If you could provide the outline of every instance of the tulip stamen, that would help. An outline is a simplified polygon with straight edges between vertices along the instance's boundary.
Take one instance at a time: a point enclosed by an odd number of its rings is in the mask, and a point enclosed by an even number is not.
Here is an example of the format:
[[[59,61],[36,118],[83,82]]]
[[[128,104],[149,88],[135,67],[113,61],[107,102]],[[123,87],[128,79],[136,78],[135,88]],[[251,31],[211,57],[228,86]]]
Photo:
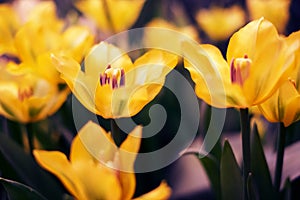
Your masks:
[[[124,69],[120,68],[112,68],[111,65],[107,65],[109,66],[105,69],[104,73],[100,74],[100,79],[99,77],[100,85],[102,86],[107,85],[105,84],[111,85],[112,89],[115,89],[121,87],[125,85],[125,73]]]
[[[32,87],[31,87],[24,89],[20,89],[19,87],[18,92],[18,98],[20,101],[24,101],[24,100],[29,98],[33,95],[33,91],[34,92]]]
[[[292,83],[295,88],[297,89],[296,85],[296,81],[290,77],[288,79],[290,83]]]
[[[16,56],[11,54],[3,54],[1,55],[0,56],[0,63],[2,62],[6,63],[11,62],[15,62],[13,63],[19,64],[21,63],[20,59]]]
[[[233,58],[230,65],[230,70],[231,82],[234,83],[235,83],[241,86],[243,85],[245,80],[248,78],[250,71],[251,63],[252,63],[251,59],[249,59],[247,55],[243,55],[245,56],[242,58]]]

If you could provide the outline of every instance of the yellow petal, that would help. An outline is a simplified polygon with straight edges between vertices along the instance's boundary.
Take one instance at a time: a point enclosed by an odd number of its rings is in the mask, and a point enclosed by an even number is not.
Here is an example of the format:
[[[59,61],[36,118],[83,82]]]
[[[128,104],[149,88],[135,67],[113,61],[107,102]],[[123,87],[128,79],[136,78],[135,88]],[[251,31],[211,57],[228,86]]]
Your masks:
[[[251,20],[254,20],[261,17],[265,17],[265,18],[273,23],[279,31],[279,32],[283,33],[289,18],[289,12],[290,0],[270,0],[266,1],[262,0],[248,0],[246,1]]]
[[[0,5],[0,33],[1,31],[0,38],[0,44],[1,42],[0,49],[0,55],[4,53],[16,54],[16,51],[14,47],[13,38],[16,31],[19,26],[19,20],[16,14],[12,8],[9,4],[4,4]]]
[[[178,60],[178,57],[174,54],[169,53],[165,51],[157,50],[150,50],[142,56],[140,57],[134,62],[135,80],[134,84],[139,84],[141,85],[145,83],[152,83],[156,81],[161,79],[161,77],[165,77],[177,64]]]
[[[138,152],[140,147],[142,132],[142,127],[140,126],[136,126],[127,137],[125,141],[121,144],[119,151],[120,161],[120,179],[122,187],[123,194],[122,195],[122,199],[126,200],[127,199],[131,199],[135,191],[136,183],[134,172],[134,163]]]
[[[81,103],[90,111],[95,113],[96,111],[94,100],[95,98],[95,88],[98,84],[97,80],[96,81],[97,83],[93,82],[95,80],[95,76],[88,76],[83,73],[79,64],[73,59],[69,57],[52,54],[52,61],[53,63],[61,74],[61,76],[65,81],[68,85],[72,91],[72,92]]]
[[[135,200],[151,200],[155,199],[160,200],[166,200],[170,198],[171,194],[171,189],[164,180],[160,185],[160,186],[153,190],[139,197],[134,199]]]
[[[233,6],[228,8],[223,8],[213,7],[209,9],[203,9],[198,12],[196,18],[197,21],[200,26],[206,33],[210,38],[216,41],[228,39],[234,31],[244,25],[245,21],[245,13],[243,9],[241,7],[237,6]]]
[[[71,26],[63,33],[62,38],[61,49],[70,53],[70,54],[77,62],[81,62],[82,58],[86,54],[88,49],[92,46],[94,40],[94,36],[91,33],[88,28],[81,26]]]
[[[270,98],[263,103],[259,105],[258,106],[260,110],[266,119],[271,122],[283,122],[285,126],[289,126],[291,124],[295,121],[299,119],[300,111],[299,101],[300,99],[300,95],[296,89],[294,85],[294,84],[289,81],[286,81]]]
[[[114,159],[114,157],[118,149],[116,145],[114,143],[111,137],[107,134],[105,130],[98,125],[90,121],[82,128],[78,134],[79,136],[77,140],[75,140],[74,147],[72,145],[71,156],[71,161],[73,162],[77,160],[88,159],[92,159],[92,158],[96,159],[100,162],[102,162],[106,163],[110,161],[111,163]]]
[[[99,0],[81,0],[76,3],[76,5],[85,15],[94,20],[100,29],[107,33],[114,33],[122,31],[127,29],[132,26],[136,19],[137,19],[145,1],[143,0],[107,0],[103,1]]]
[[[83,187],[83,186],[80,181],[66,157],[63,153],[55,151],[51,152],[40,150],[34,150],[33,152],[34,156],[37,161],[43,168],[52,173],[60,179],[61,181],[70,192],[73,195],[78,199],[87,199],[84,192]]]
[[[245,99],[243,94],[240,88],[236,85],[231,83],[229,68],[220,51],[215,47],[211,45],[199,45],[188,42],[184,42],[182,47],[184,52],[185,59],[184,63],[185,67],[190,71],[191,77],[196,84],[195,91],[198,97],[202,99],[209,104],[218,107],[222,108],[231,107],[247,107],[248,103]]]
[[[50,28],[48,28],[40,24],[37,24],[33,22],[28,22],[30,23],[27,23],[19,29],[15,37],[15,45],[20,55],[21,60],[25,62],[32,63],[36,62],[35,61],[37,56],[42,53],[45,53],[50,50],[57,49],[58,49],[60,38],[60,34],[54,31]]]
[[[87,75],[93,75],[97,77],[98,79],[98,75],[104,71],[108,66],[110,64],[112,68],[122,68],[126,71],[125,72],[130,70],[133,66],[131,60],[128,55],[123,52],[122,50],[111,44],[109,44],[105,42],[101,42],[93,47],[90,51],[85,60],[85,71]]]

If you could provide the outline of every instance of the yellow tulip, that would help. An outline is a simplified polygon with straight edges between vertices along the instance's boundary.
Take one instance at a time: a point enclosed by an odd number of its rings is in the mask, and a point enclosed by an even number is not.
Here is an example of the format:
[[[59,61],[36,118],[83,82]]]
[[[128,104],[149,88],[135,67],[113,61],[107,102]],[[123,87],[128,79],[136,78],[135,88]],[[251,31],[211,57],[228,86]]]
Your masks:
[[[173,52],[181,52],[181,47],[180,42],[189,38],[198,42],[200,42],[197,31],[193,26],[188,26],[190,25],[180,27],[173,24],[164,20],[165,19],[156,18],[148,23],[146,26],[144,33],[145,33],[144,38],[143,38],[147,47],[150,47],[163,49],[170,50]],[[171,41],[179,41],[177,42],[169,42]]]
[[[92,122],[88,122],[79,132],[77,136],[73,140],[70,152],[70,162],[64,154],[58,151],[54,151],[34,150],[33,154],[38,163],[45,169],[57,176],[67,189],[78,200],[109,199],[123,200],[132,199],[135,191],[136,184],[135,175],[133,169],[136,156],[140,146],[142,131],[142,127],[138,126],[128,135],[127,139],[123,142],[119,148],[115,145],[111,137],[110,133],[108,133],[98,125]],[[136,199],[166,199],[171,195],[171,190],[164,181],[160,186],[154,190]],[[93,156],[85,147],[89,145],[93,144],[96,149],[95,153],[102,161],[96,160]],[[119,170],[126,169],[126,171]]]
[[[284,31],[289,18],[289,14],[290,0],[247,0],[246,3],[247,3],[247,7],[249,11],[250,17],[252,20],[257,19],[261,17],[265,17],[268,20],[273,23],[280,33],[283,33]]]
[[[177,65],[177,56],[160,50],[151,50],[132,62],[129,56],[116,47],[105,42],[101,42],[93,47],[86,57],[84,63],[84,73],[81,69],[81,66],[71,58],[53,55],[53,61],[61,73],[61,77],[66,81],[73,93],[82,104],[93,113],[100,115],[105,118],[112,118],[129,117],[135,115],[159,93],[164,83],[166,75]]]
[[[102,32],[109,33],[115,33],[126,30],[126,29],[130,28],[137,19],[144,4],[145,0],[78,0],[75,4],[78,9],[82,12],[89,18],[93,20]]]
[[[196,84],[195,91],[198,97],[203,99],[204,101],[213,106],[223,108],[227,107],[246,108],[260,104],[272,95],[288,76],[295,67],[295,51],[297,45],[293,45],[292,41],[288,43],[289,38],[284,38],[279,36],[274,26],[268,21],[262,18],[251,22],[242,28],[231,37],[227,50],[226,61],[223,57],[220,51],[215,47],[211,45],[199,45],[188,42],[183,43],[183,52],[185,52],[185,67],[190,71],[192,79]]]
[[[39,121],[56,112],[63,103],[69,94],[69,90],[65,87],[61,89],[58,83],[51,82],[44,77],[42,77],[34,72],[28,67],[23,64],[16,64],[10,63],[3,70],[1,65],[0,70],[1,75],[0,82],[0,93],[2,94],[0,97],[0,114],[12,120],[18,121],[24,123]],[[17,69],[19,68],[25,68],[23,69]]]
[[[10,119],[24,123],[33,122],[43,119],[57,111],[67,97],[70,92],[61,78],[51,60],[50,53],[53,52],[59,54],[71,56],[80,63],[85,52],[93,43],[93,37],[87,28],[79,26],[75,26],[64,27],[63,22],[56,17],[54,3],[47,3],[38,5],[24,24],[19,21],[17,13],[9,6],[4,9],[0,6],[0,30],[5,30],[0,36],[0,41],[5,41],[0,48],[0,69],[1,73],[0,80],[0,90],[1,94],[0,101],[0,114]],[[12,17],[15,20],[9,20],[5,23],[4,19]]]
[[[203,30],[211,39],[215,41],[226,40],[232,35],[232,33],[241,27],[245,24],[245,13],[243,9],[241,7],[237,6],[233,6],[228,8],[213,7],[209,9],[202,9],[198,12],[196,16],[196,20],[199,25]]]
[[[286,127],[290,125],[294,122],[300,120],[300,56],[300,30],[291,35],[288,42],[292,43],[298,47],[296,61],[295,61],[297,66],[294,70],[290,75],[290,76],[279,88],[270,98],[263,103],[257,106],[261,112],[268,121],[273,122],[283,122],[284,126]],[[294,40],[298,41],[295,43],[292,41]]]

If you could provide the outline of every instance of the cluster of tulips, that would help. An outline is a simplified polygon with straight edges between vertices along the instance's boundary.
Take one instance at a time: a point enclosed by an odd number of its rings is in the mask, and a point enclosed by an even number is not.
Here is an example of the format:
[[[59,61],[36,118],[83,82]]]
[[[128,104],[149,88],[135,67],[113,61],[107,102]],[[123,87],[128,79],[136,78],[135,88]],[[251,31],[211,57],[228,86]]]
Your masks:
[[[300,119],[300,30],[286,36],[282,35],[289,15],[276,16],[283,12],[277,12],[275,16],[263,14],[262,10],[276,4],[275,9],[288,9],[290,1],[278,1],[265,5],[260,1],[246,1],[252,21],[246,24],[246,14],[240,6],[233,6],[225,9],[220,7],[200,10],[195,17],[197,24],[180,27],[161,19],[156,19],[147,24],[141,39],[150,47],[160,47],[139,49],[133,52],[126,52],[122,45],[110,43],[108,37],[130,29],[137,20],[147,3],[143,0],[76,0],[64,17],[57,17],[59,8],[54,1],[31,1],[19,0],[0,4],[0,113],[1,117],[0,138],[0,182],[5,190],[0,190],[0,198],[8,196],[13,199],[122,199],[169,199],[172,195],[172,189],[166,180],[160,180],[160,184],[154,189],[141,195],[136,195],[136,185],[135,162],[142,144],[143,125],[136,125],[125,137],[115,120],[137,116],[161,94],[169,74],[178,69],[185,70],[195,87],[194,93],[207,107],[221,109],[235,108],[240,114],[243,162],[241,169],[227,140],[217,152],[209,152],[193,151],[207,171],[215,198],[220,199],[247,199],[288,198],[291,185],[289,179],[283,187],[282,172],[287,129]],[[268,168],[261,140],[260,127],[250,123],[252,115],[261,116],[260,120],[281,124],[277,140],[276,167],[273,176]],[[74,127],[70,102],[72,94],[86,110],[96,116],[101,121],[88,120],[82,124],[78,133]],[[213,43],[228,39],[226,56],[214,45],[204,43],[197,33],[199,26]],[[163,32],[152,31],[146,27],[154,27]],[[69,138],[68,142],[61,142],[62,138]],[[107,121],[111,121],[111,127],[107,128]],[[264,121],[262,127],[268,122]]]

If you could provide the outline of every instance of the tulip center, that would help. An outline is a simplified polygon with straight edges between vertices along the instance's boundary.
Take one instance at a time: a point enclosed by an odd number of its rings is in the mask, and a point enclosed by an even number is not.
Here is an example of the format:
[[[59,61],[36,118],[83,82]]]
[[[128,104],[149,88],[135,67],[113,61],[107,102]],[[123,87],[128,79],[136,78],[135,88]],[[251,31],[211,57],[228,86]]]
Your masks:
[[[231,62],[230,68],[231,78],[231,82],[234,83],[238,84],[241,86],[243,85],[245,80],[248,78],[252,61],[248,57],[246,54],[243,58],[233,58]]]
[[[19,63],[21,62],[19,58],[11,54],[3,54],[1,55],[0,56],[0,63],[4,63],[5,64],[9,62],[13,62],[17,64],[21,64]]]
[[[33,88],[31,87],[27,87],[29,88],[22,88],[24,89],[20,88],[18,90],[18,99],[21,101],[23,101],[28,98],[32,96],[33,94]]]
[[[107,85],[111,85],[112,89],[115,89],[121,87],[125,85],[125,72],[123,68],[112,68],[111,65],[108,65],[104,72],[101,74],[100,75],[100,85],[103,86],[109,84]]]

